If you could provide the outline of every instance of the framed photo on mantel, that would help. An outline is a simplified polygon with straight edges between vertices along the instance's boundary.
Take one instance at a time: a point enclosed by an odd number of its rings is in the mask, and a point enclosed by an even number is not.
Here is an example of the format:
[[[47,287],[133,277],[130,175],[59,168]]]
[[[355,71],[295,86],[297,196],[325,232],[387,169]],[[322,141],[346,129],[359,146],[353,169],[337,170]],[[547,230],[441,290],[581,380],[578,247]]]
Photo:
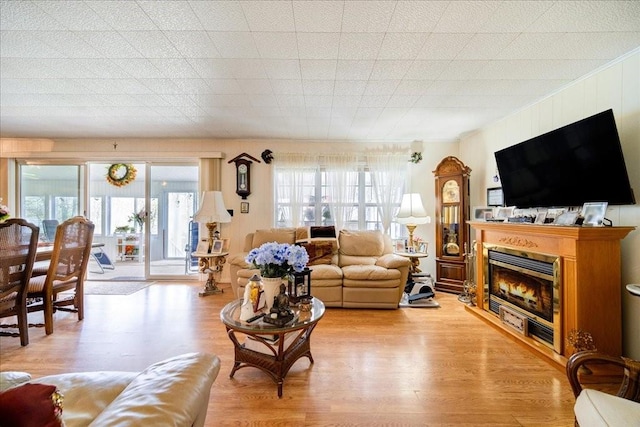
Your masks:
[[[501,187],[496,187],[492,188],[487,188],[487,206],[493,206],[495,207],[504,206],[504,197],[503,192]]]

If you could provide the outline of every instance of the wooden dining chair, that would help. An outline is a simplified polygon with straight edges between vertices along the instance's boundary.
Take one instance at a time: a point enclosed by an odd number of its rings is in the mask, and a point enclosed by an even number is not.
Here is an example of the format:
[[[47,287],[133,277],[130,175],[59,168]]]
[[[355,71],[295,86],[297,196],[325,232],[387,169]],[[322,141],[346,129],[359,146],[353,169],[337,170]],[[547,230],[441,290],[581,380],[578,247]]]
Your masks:
[[[7,336],[20,337],[21,346],[25,346],[29,344],[28,331],[26,299],[28,283],[30,279],[38,243],[39,227],[22,219],[12,218],[0,223],[0,317],[17,316],[17,325],[2,325],[9,327],[17,327],[19,333],[0,331],[0,335]]]
[[[43,276],[32,277],[29,282],[27,297],[36,301],[28,305],[28,312],[39,311],[44,311],[44,323],[46,334],[51,334],[53,330],[53,314],[56,310],[77,312],[79,321],[84,319],[84,297],[83,286],[91,250],[94,230],[94,224],[86,218],[81,216],[76,216],[65,221],[57,227],[55,237],[52,254],[47,274]],[[73,291],[72,295],[62,298],[61,292]]]

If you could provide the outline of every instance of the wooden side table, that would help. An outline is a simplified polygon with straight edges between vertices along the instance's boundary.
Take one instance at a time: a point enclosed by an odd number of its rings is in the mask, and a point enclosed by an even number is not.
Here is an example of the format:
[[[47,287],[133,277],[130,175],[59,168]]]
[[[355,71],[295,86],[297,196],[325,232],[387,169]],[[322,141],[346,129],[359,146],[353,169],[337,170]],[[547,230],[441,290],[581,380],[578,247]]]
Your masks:
[[[228,252],[215,253],[199,252],[193,252],[191,255],[199,259],[199,268],[200,272],[208,275],[203,291],[199,292],[199,296],[205,296],[222,293],[222,289],[218,288],[214,275],[219,274],[222,272]]]
[[[410,258],[411,262],[410,274],[412,275],[422,272],[419,268],[420,260],[422,258],[428,257],[428,253],[424,252],[395,252],[395,254],[405,257]]]

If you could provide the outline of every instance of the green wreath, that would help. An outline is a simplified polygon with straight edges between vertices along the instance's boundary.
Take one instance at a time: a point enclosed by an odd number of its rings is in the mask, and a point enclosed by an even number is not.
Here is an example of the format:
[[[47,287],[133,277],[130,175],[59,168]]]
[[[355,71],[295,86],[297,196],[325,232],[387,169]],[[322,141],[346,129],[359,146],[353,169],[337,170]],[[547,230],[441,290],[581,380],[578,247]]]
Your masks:
[[[112,164],[108,169],[106,178],[109,183],[115,186],[120,187],[124,186],[130,183],[135,180],[137,171],[132,164],[116,163],[118,164]]]

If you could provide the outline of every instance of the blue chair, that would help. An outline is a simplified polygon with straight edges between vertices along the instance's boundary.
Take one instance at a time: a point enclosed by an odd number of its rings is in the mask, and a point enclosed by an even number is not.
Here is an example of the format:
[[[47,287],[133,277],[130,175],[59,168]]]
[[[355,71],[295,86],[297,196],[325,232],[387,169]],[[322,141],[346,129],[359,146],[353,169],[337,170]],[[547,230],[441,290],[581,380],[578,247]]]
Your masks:
[[[194,273],[198,271],[198,258],[192,256],[191,253],[195,251],[197,247],[198,243],[199,235],[199,224],[193,220],[189,222],[188,235],[188,241],[185,247],[185,274]]]
[[[53,242],[55,238],[56,230],[57,226],[59,225],[59,221],[55,219],[46,219],[42,221],[43,237],[48,242]]]

